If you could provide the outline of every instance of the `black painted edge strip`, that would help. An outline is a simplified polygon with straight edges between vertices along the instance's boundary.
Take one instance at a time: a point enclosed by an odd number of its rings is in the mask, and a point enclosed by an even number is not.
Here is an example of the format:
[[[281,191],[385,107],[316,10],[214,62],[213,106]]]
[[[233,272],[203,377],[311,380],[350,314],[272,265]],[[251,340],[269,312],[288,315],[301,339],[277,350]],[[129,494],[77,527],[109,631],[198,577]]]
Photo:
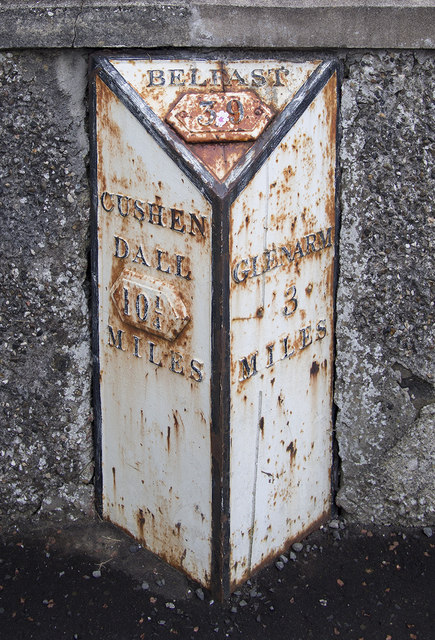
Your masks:
[[[337,89],[336,93],[337,105],[336,136],[336,155],[335,178],[335,242],[334,265],[333,288],[333,351],[332,388],[332,440],[331,444],[332,448],[331,465],[331,511],[334,516],[338,513],[336,502],[340,479],[340,459],[338,441],[336,431],[336,423],[338,408],[334,401],[334,394],[336,375],[336,355],[337,351],[336,336],[336,328],[337,318],[336,301],[339,277],[340,259],[341,206],[341,183],[340,148],[342,131],[341,126],[341,88],[343,79],[344,71],[342,64],[337,64]]]
[[[213,369],[211,391],[211,412],[212,418],[211,435],[212,491],[211,590],[214,597],[220,601],[227,599],[230,594],[230,467],[230,325],[229,300],[229,199],[216,197],[213,204],[212,251],[212,365]]]
[[[338,68],[339,63],[335,58],[323,62],[316,68],[286,107],[282,110],[271,124],[257,140],[247,153],[243,162],[234,168],[224,184],[226,192],[230,194],[233,202],[245,188],[255,174],[265,162],[284,137],[299,119]]]
[[[98,214],[97,147],[96,96],[95,73],[94,62],[91,58],[89,65],[89,106],[90,140],[90,173],[91,195],[91,239],[90,252],[91,274],[91,341],[92,363],[92,387],[93,409],[94,418],[93,423],[94,453],[95,457],[94,469],[95,503],[97,513],[102,516],[103,509],[102,505],[103,483],[102,460],[102,421],[100,375],[99,340],[99,303],[98,282],[99,278],[98,267]]]
[[[189,179],[208,200],[212,201],[214,193],[219,191],[220,184],[201,162],[184,144],[180,139],[152,110],[134,89],[108,60],[106,56],[95,55],[94,59],[98,67],[98,74],[108,87],[140,123],[165,152],[186,175]]]

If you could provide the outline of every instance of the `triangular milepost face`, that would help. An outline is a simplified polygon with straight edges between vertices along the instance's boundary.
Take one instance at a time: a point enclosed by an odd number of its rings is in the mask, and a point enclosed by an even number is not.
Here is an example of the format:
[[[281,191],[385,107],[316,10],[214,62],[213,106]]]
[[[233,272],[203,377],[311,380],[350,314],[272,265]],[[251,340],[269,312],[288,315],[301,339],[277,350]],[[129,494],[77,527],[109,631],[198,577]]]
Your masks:
[[[114,66],[128,83],[138,92],[160,119],[169,121],[192,150],[218,179],[224,179],[261,133],[276,113],[282,110],[318,66],[320,61],[300,63],[269,61],[240,61],[229,63],[209,61],[163,60],[110,60]],[[259,125],[254,130],[253,121]],[[185,124],[182,120],[191,120]],[[224,141],[224,145],[218,143]]]
[[[93,95],[94,294],[94,349],[96,369],[97,462],[103,516],[131,533],[142,544],[223,598],[265,563],[327,518],[330,502],[334,292],[337,69],[335,62],[258,60],[226,61],[95,57]]]

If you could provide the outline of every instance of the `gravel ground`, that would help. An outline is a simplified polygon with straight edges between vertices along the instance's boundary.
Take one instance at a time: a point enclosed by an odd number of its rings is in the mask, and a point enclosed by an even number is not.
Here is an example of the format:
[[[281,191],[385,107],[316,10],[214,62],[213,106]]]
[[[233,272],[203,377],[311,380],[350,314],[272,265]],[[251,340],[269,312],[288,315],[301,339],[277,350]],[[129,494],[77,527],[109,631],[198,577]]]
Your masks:
[[[238,589],[224,605],[214,602],[206,591],[160,561],[119,530],[107,523],[87,522],[64,528],[13,531],[2,535],[0,557],[0,638],[5,640],[52,639],[87,640],[93,638],[108,640],[145,640],[176,637],[194,640],[216,638],[323,640],[341,638],[348,640],[430,640],[433,636],[433,595],[435,591],[434,552],[435,536],[430,528],[410,530],[350,526],[338,518],[291,548],[273,564]]]

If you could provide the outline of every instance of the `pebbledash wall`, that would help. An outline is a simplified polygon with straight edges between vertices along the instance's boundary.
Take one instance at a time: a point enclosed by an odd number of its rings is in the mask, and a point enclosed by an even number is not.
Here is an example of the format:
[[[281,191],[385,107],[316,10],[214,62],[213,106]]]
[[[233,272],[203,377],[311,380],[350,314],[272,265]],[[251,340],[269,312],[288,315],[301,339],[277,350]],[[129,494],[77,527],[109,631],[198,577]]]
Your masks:
[[[435,9],[432,1],[286,2],[205,1],[199,2],[49,2],[34,1],[17,3],[3,1],[0,7],[0,209],[1,213],[0,496],[2,528],[25,522],[94,516],[90,325],[90,215],[87,97],[88,56],[95,50],[127,48],[152,56],[156,48],[186,55],[295,58],[339,57],[343,64],[340,160],[340,196],[341,220],[336,338],[336,442],[339,456],[337,505],[349,520],[400,525],[435,524],[434,251],[434,79]]]

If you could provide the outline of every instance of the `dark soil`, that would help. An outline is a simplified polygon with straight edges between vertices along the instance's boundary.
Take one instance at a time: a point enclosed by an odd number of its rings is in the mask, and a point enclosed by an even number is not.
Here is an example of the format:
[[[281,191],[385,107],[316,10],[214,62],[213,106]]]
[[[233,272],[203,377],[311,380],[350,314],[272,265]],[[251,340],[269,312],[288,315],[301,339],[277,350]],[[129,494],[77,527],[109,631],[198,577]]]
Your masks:
[[[262,571],[241,588],[223,605],[211,600],[209,594],[140,547],[130,538],[109,524],[94,522],[41,532],[17,532],[3,536],[0,555],[0,638],[4,640],[53,639],[86,640],[96,638],[103,640],[150,640],[154,638],[210,639],[217,638],[316,640],[429,640],[435,637],[433,618],[435,585],[434,556],[435,536],[430,538],[431,530],[395,531],[388,529],[350,527],[336,521],[333,528],[326,526],[303,541],[304,548],[289,559],[288,552],[282,561]]]

